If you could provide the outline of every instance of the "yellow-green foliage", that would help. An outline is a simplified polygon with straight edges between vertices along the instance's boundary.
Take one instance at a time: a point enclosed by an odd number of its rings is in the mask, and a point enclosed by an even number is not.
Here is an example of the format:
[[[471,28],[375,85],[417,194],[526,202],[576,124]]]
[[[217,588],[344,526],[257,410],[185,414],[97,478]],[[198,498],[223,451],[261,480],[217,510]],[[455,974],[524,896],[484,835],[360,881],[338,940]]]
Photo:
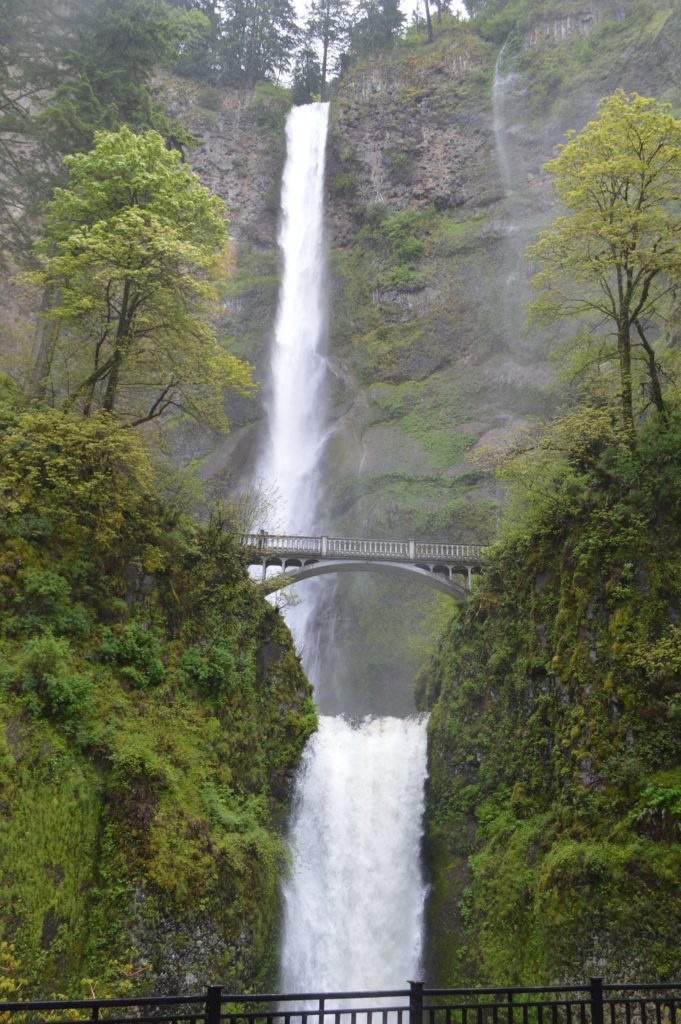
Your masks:
[[[252,387],[250,368],[221,348],[208,321],[216,312],[214,284],[223,274],[227,238],[224,203],[205,189],[177,151],[170,150],[156,131],[137,135],[125,127],[116,132],[97,132],[93,149],[64,159],[70,173],[67,187],[57,189],[47,207],[43,237],[34,249],[39,268],[31,275],[51,299],[43,317],[52,324],[52,340],[40,357],[43,386],[63,401],[65,408],[76,408],[88,417],[93,410],[104,409],[137,426],[178,407],[223,429],[227,426],[222,403],[223,389],[231,388],[245,395]]]
[[[153,470],[133,433],[102,414],[83,420],[50,410],[7,411],[0,447],[0,877],[0,939],[11,942],[28,978],[22,993],[79,992],[84,976],[118,992],[121,978],[137,989],[179,989],[219,976],[237,987],[264,982],[276,927],[278,882],[286,862],[279,831],[291,772],[316,721],[311,695],[283,622],[252,586],[230,536],[216,527],[199,528],[157,497]]]
[[[434,888],[429,911],[429,968],[433,982],[542,983],[583,979],[596,972],[620,979],[676,977],[681,955],[681,645],[678,622],[681,611],[681,552],[677,515],[681,500],[681,426],[651,420],[642,427],[637,451],[630,451],[613,419],[592,409],[592,430],[585,429],[586,413],[574,413],[572,446],[566,418],[545,439],[556,462],[551,475],[547,448],[538,453],[538,485],[513,513],[521,517],[490,556],[479,590],[449,630],[431,670],[420,683],[431,706],[428,851]]]

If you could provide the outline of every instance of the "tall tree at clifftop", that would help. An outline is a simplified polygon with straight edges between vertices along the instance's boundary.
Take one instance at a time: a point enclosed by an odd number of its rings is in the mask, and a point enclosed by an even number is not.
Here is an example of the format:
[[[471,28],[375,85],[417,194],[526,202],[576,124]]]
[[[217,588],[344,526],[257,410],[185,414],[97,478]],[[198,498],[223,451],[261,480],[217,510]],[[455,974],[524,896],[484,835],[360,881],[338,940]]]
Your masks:
[[[356,57],[375,56],[392,46],[406,19],[400,10],[398,0],[360,0],[357,6],[351,31],[351,54]]]
[[[330,70],[334,65],[334,58],[338,58],[340,52],[347,41],[350,25],[351,8],[349,0],[312,0],[305,27],[306,38],[319,45],[321,55],[320,72],[320,89],[322,101],[327,98],[327,80]]]
[[[300,34],[291,0],[226,0],[220,7],[220,38],[217,48],[219,69],[216,77],[221,83],[239,87],[251,87],[259,81],[277,79],[288,70]]]
[[[136,426],[174,409],[181,409],[222,428],[226,423],[222,409],[223,387],[245,393],[250,387],[249,368],[219,346],[207,319],[214,310],[213,280],[219,274],[226,241],[223,203],[204,189],[176,151],[170,151],[155,131],[136,136],[127,127],[116,133],[98,133],[92,151],[67,158],[68,187],[57,190],[49,206],[43,240],[36,249],[40,267],[33,278],[58,296],[53,308],[45,315],[57,326],[45,368],[54,402],[88,416],[100,409]]]
[[[634,443],[636,413],[651,403],[662,419],[666,418],[661,357],[674,309],[672,296],[681,283],[681,121],[673,116],[670,105],[619,90],[600,102],[598,119],[588,123],[579,134],[569,133],[568,141],[545,169],[555,176],[554,187],[566,210],[527,252],[530,260],[541,268],[532,281],[540,296],[530,305],[533,317],[543,325],[578,318],[585,325],[574,341],[584,360],[601,367],[616,361],[622,421],[628,437]]]

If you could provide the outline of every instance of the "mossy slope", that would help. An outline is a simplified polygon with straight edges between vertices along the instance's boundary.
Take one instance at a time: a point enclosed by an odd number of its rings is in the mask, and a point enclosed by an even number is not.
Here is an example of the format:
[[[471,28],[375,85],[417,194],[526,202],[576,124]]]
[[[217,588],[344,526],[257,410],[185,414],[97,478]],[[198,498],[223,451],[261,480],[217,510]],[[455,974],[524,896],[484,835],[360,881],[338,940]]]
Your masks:
[[[291,774],[316,719],[310,691],[283,621],[252,586],[224,522],[200,528],[154,491],[159,487],[146,456],[132,434],[104,417],[82,422],[49,410],[8,414],[0,447],[0,604],[3,612],[0,646],[0,937],[12,943],[27,980],[21,994],[80,993],[86,977],[98,993],[195,989],[214,977],[237,989],[264,984],[275,954],[278,883],[287,864],[280,835]]]
[[[480,589],[452,625],[429,672],[422,677],[423,701],[432,706],[427,821],[427,847],[433,888],[428,917],[428,974],[436,984],[462,983],[527,984],[582,980],[595,973],[616,980],[668,980],[678,976],[681,959],[681,639],[681,546],[678,531],[681,497],[678,431],[670,430],[655,438],[644,435],[638,453],[600,459],[598,472],[585,474],[580,488],[524,533],[498,547],[490,557]]]

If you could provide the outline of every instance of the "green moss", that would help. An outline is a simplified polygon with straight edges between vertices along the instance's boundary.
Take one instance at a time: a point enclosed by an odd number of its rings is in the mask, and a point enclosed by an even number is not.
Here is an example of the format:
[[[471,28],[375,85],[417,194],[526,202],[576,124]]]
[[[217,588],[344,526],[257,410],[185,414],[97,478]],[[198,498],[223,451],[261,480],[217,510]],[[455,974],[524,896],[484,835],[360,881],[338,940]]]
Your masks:
[[[262,81],[255,86],[250,102],[249,107],[259,127],[267,129],[272,135],[281,136],[288,113],[292,105],[292,94],[291,90],[270,82]]]
[[[492,553],[481,584],[464,613],[453,623],[432,667],[419,681],[424,701],[431,703],[428,817],[428,845],[433,868],[433,932],[428,958],[434,984],[481,983],[536,984],[587,977],[598,969],[611,978],[672,977],[678,963],[681,902],[679,828],[679,638],[675,623],[681,599],[676,511],[681,473],[678,455],[668,462],[679,427],[659,432],[652,423],[644,429],[637,453],[603,447],[599,464],[587,472],[581,488],[555,486],[532,517],[517,521],[509,538]],[[450,921],[456,948],[441,926]]]
[[[199,985],[216,975],[237,989],[263,982],[277,925],[278,887],[286,862],[281,831],[291,773],[316,722],[315,708],[285,625],[252,585],[229,534],[199,527],[157,499],[152,469],[133,435],[104,417],[83,422],[52,411],[12,413],[0,444],[0,740],[0,775],[3,791],[0,836],[1,937],[13,942],[28,979],[23,994],[78,993],[83,976],[118,992],[132,983],[137,990],[180,990],[191,974]]]

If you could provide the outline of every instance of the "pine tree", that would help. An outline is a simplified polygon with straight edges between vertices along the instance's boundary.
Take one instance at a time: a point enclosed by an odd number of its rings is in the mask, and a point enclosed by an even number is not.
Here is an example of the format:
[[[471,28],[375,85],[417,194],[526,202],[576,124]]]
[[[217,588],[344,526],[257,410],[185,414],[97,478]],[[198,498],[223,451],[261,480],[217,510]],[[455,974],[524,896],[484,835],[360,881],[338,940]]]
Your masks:
[[[399,33],[405,21],[405,17],[400,10],[398,0],[360,0],[357,9],[355,22],[351,35],[351,45],[352,55],[356,57],[373,56],[390,47]]]
[[[322,101],[327,98],[327,82],[330,73],[336,70],[336,65],[343,48],[348,41],[351,21],[351,5],[349,0],[312,0],[310,6],[305,28],[306,38],[318,45],[321,54],[320,63],[320,93]]]

